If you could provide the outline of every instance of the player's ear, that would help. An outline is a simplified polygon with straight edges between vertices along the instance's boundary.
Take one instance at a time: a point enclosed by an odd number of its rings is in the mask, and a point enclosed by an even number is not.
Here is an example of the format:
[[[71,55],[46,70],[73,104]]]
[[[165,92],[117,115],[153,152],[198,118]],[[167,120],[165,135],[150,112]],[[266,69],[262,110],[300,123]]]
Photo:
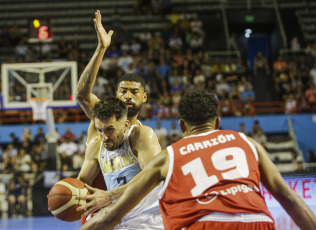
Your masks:
[[[142,102],[145,103],[147,100],[147,92],[144,92],[143,94],[143,98]]]
[[[187,129],[187,128],[183,119],[180,119],[179,122],[180,128],[183,134],[184,133],[185,133]]]
[[[221,118],[220,117],[216,117],[215,120],[215,129],[219,129],[220,127]]]
[[[130,127],[130,123],[129,120],[126,119],[124,125],[124,132],[127,132],[128,131]]]

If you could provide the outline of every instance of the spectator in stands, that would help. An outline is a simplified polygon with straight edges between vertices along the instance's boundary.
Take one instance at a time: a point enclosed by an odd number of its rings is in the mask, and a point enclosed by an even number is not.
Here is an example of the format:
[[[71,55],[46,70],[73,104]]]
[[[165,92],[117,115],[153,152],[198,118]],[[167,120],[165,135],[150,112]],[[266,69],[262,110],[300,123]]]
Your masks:
[[[252,136],[256,135],[259,129],[263,130],[261,129],[263,128],[261,128],[258,120],[256,120],[255,119],[254,124],[251,130],[251,136]]]
[[[111,45],[110,48],[110,50],[107,50],[106,54],[105,54],[107,58],[118,58],[122,56],[122,53],[119,49],[118,50],[116,45]]]
[[[254,100],[255,98],[255,93],[254,91],[250,89],[248,84],[245,85],[245,90],[241,93],[241,97],[243,101],[247,101],[248,97],[249,96],[253,98]]]
[[[178,33],[173,33],[170,39],[169,40],[169,48],[173,51],[178,51],[182,49],[183,45],[183,44],[182,40]]]
[[[287,69],[287,63],[284,61],[282,56],[280,55],[274,63],[273,66],[274,72],[279,73],[285,72]]]
[[[59,41],[58,42],[58,49],[57,47],[58,58],[62,59],[66,59],[68,58],[69,50],[68,45],[65,39],[63,38],[65,37],[61,37]]]
[[[175,122],[172,122],[172,126],[171,130],[170,130],[168,135],[169,137],[169,142],[170,144],[174,143],[179,140],[182,136],[182,133],[181,132],[177,127]]]
[[[253,72],[254,70],[254,75],[257,75],[258,73],[262,73],[266,75],[268,75],[270,72],[268,62],[266,57],[264,56],[263,55],[261,51],[260,50],[257,54],[257,55],[254,60],[254,65]]]
[[[132,56],[138,56],[141,52],[141,48],[142,48],[139,42],[135,39],[135,38],[131,40],[131,43],[130,48]]]
[[[128,67],[132,62],[133,64],[133,58],[125,51],[123,51],[122,54],[122,56],[118,59],[117,64],[124,72],[125,74],[128,73]]]
[[[83,154],[84,152],[80,150],[79,150],[75,152],[72,158],[72,169],[78,171],[80,171],[81,168],[83,163],[84,158],[84,154]]]
[[[308,157],[307,162],[310,163],[316,163],[316,158],[313,150],[309,150],[307,153],[307,159]]]
[[[45,166],[45,163],[43,159],[42,158],[43,153],[44,149],[44,144],[42,143],[37,143],[35,142],[32,147],[31,154],[32,162],[36,164],[37,164],[38,170],[40,171],[44,170]]]
[[[44,132],[42,127],[40,127],[38,128],[38,132],[34,137],[34,143],[37,144],[41,144],[45,143],[45,139],[46,140]]]
[[[294,36],[291,40],[291,50],[295,52],[300,50],[300,44],[297,36]]]
[[[14,168],[13,156],[11,156],[11,151],[9,147],[7,147],[3,154],[2,158],[3,166],[3,173],[5,174],[9,174],[13,172]],[[12,143],[11,146],[13,146]]]
[[[162,127],[160,122],[158,121],[156,125],[156,129],[154,131],[156,134],[158,138],[160,144],[162,148],[165,148],[166,147],[168,143],[167,144],[167,139],[168,133],[166,128]]]
[[[30,143],[32,142],[33,136],[30,131],[30,128],[29,127],[25,127],[24,130],[24,131],[21,136],[22,143],[24,141],[26,141]]]
[[[285,100],[285,113],[288,114],[295,114],[297,111],[297,107],[296,109],[297,103],[297,102],[295,98],[293,93],[289,93],[291,94],[288,94],[284,96]]]
[[[316,103],[316,88],[314,84],[312,83],[310,83],[309,86],[310,87],[306,89],[305,93],[305,97],[306,97],[308,102],[312,104],[312,103]]]
[[[74,132],[73,134],[69,126],[67,128],[66,126],[65,133],[60,137],[65,140],[68,138],[71,142],[75,142],[75,138],[76,139]]]
[[[239,51],[239,47],[238,47],[236,39],[237,37],[236,33],[233,32],[230,37],[229,42],[229,48],[227,49],[234,51]]]
[[[100,98],[105,92],[106,92],[105,87],[104,85],[100,85],[100,81],[97,80],[100,78],[96,79],[94,86],[93,84],[92,93],[94,94],[98,97]]]
[[[28,53],[29,49],[28,47],[25,43],[24,39],[21,39],[18,44],[15,48],[15,53],[17,61],[21,57],[24,62],[27,58]]]
[[[242,102],[242,98],[240,93],[236,84],[232,84],[232,89],[230,93],[229,94],[229,99],[231,103],[238,103]]]
[[[239,126],[239,132],[243,133],[248,136],[248,132],[246,131],[244,123],[240,123]]]
[[[204,41],[203,42],[203,38],[202,35],[196,32],[194,32],[192,38],[190,40],[190,47],[194,53],[198,53],[197,52],[202,50]]]
[[[225,69],[225,67],[222,63],[220,58],[216,58],[215,61],[215,63],[212,67],[212,73],[216,74],[221,73],[223,73]]]
[[[265,134],[260,127],[259,129],[258,127],[257,132],[255,132],[252,136],[253,139],[255,140],[264,147],[266,148],[267,140],[267,138]]]
[[[167,79],[168,76],[170,71],[171,71],[171,68],[169,64],[167,63],[166,62],[164,58],[162,58],[160,59],[160,63],[161,64],[157,65],[156,70],[158,74],[161,79]]]
[[[13,158],[14,166],[16,171],[25,172],[30,172],[31,168],[31,157],[26,151],[24,148],[20,148],[18,151],[18,154]]]
[[[315,62],[313,67],[311,68],[309,73],[312,81],[315,87],[316,87],[316,62]]]
[[[8,196],[9,208],[9,217],[15,216],[18,215],[22,216],[26,216],[27,210],[27,201],[26,196],[29,183],[25,178],[24,174],[20,172],[16,172],[14,176],[9,182]]]
[[[76,143],[68,136],[66,136],[62,139],[64,140],[62,144],[59,147],[58,145],[58,150],[57,150],[60,155],[60,158],[62,167],[64,166],[62,165],[67,165],[69,169],[70,168],[71,168],[73,164],[73,160],[72,159],[74,154],[78,151],[78,147]]]
[[[196,13],[193,17],[193,19],[190,24],[191,28],[191,31],[194,33],[198,33],[202,36],[204,36],[203,25],[202,21],[200,20],[199,19],[197,14]]]
[[[195,86],[195,88],[198,88],[203,89],[205,85],[206,78],[202,72],[200,68],[196,68],[195,73],[193,77],[193,82]]]
[[[124,51],[128,53],[130,53],[131,48],[129,42],[125,40],[124,40],[120,46],[120,50],[123,52]]]
[[[16,137],[14,133],[10,133],[11,142],[15,148],[19,148],[20,146],[20,142],[18,138],[19,137]]]
[[[145,29],[140,33],[139,38],[139,39],[141,43],[141,45],[144,50],[148,50],[148,43],[149,41],[152,37],[151,31],[150,33],[147,29]]]
[[[173,10],[172,11],[167,17],[167,19],[168,19],[170,23],[173,28],[177,27],[180,20],[180,14]]]

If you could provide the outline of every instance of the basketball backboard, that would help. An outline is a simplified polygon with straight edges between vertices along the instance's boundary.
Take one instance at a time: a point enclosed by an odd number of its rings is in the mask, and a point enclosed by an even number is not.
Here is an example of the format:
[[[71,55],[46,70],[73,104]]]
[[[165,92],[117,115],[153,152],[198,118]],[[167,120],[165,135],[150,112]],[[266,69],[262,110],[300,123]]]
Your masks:
[[[2,110],[13,109],[27,109],[31,107],[29,102],[31,98],[48,98],[50,102],[49,103],[48,108],[68,108],[78,106],[75,98],[75,94],[77,82],[77,62],[48,62],[46,63],[25,63],[3,64],[2,67]]]

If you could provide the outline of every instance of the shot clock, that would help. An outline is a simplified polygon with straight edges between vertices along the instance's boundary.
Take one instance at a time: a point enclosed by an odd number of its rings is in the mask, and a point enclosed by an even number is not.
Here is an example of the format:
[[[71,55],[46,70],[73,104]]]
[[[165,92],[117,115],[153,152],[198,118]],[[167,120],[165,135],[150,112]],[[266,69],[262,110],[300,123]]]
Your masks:
[[[52,33],[50,20],[46,18],[33,18],[29,20],[29,37],[28,42],[32,43],[39,42],[52,42],[53,38]]]

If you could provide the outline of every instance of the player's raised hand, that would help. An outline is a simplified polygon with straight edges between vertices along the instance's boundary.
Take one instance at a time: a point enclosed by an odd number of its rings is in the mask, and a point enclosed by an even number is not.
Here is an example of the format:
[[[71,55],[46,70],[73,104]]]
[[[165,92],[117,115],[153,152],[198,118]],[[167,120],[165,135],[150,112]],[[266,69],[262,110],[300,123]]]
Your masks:
[[[76,197],[76,199],[85,200],[86,200],[86,204],[81,206],[76,209],[78,211],[82,211],[83,209],[84,213],[81,215],[84,216],[85,216],[95,212],[100,209],[104,207],[105,207],[111,203],[110,197],[110,193],[111,192],[102,190],[95,188],[94,188],[86,184],[85,183],[85,187],[89,190],[90,194],[91,195],[80,195]]]
[[[104,28],[102,24],[101,18],[102,20],[101,14],[99,10],[98,9],[95,13],[95,19],[93,19],[96,31],[97,31],[98,43],[98,47],[102,48],[106,48],[110,45],[111,41],[111,37],[113,33],[113,31],[111,30],[107,33]]]

